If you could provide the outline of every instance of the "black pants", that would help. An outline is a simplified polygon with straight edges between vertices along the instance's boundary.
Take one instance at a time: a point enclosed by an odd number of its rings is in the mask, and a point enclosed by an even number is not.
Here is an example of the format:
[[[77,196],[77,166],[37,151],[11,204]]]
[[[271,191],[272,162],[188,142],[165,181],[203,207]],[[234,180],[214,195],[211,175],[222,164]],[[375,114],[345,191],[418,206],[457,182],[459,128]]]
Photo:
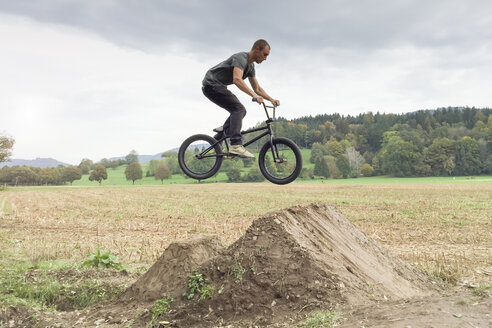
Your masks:
[[[246,109],[240,102],[237,97],[224,86],[218,85],[207,85],[202,87],[203,94],[214,103],[227,110],[230,114],[229,118],[225,122],[223,126],[228,136],[230,137],[231,145],[241,145],[242,143],[241,131],[243,118],[246,114]],[[219,134],[214,137],[218,139],[224,136],[223,135]]]

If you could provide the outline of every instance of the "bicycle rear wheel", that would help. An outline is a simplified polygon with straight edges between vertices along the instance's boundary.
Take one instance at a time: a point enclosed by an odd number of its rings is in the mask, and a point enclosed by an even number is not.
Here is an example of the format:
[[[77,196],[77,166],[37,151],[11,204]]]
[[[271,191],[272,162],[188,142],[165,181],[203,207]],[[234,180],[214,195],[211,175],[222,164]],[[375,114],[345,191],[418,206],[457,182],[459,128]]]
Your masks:
[[[294,142],[285,138],[273,138],[273,150],[272,145],[269,141],[261,148],[259,156],[259,166],[260,170],[266,179],[275,184],[287,184],[295,180],[302,170],[302,156],[300,150]]]
[[[179,150],[178,155],[179,164],[183,172],[190,177],[196,179],[201,180],[209,178],[216,174],[220,168],[223,159],[220,145],[216,143],[215,139],[207,135],[198,134],[190,137],[184,141]]]

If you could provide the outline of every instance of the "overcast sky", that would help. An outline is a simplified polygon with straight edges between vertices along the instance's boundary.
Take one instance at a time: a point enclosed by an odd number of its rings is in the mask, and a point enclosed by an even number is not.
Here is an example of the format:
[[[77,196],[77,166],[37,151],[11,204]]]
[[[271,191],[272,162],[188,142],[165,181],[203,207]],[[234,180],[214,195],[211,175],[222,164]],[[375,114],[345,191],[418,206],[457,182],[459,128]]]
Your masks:
[[[289,118],[326,113],[356,114],[371,111],[398,113],[449,106],[492,107],[492,1],[404,1],[338,0],[312,1],[152,0],[0,0],[0,132],[16,139],[12,158],[52,157],[67,163],[78,164],[83,157],[98,161],[103,158],[125,155],[134,149],[140,154],[154,154],[176,147],[192,133],[209,133],[226,119],[228,113],[212,103],[201,94],[201,80],[208,69],[236,52],[248,51],[255,40],[261,38],[268,40],[272,47],[268,60],[256,66],[257,80],[268,93],[281,101],[280,115]],[[248,113],[244,120],[244,128],[262,121],[264,115],[258,106],[250,102],[249,97],[231,85],[232,90],[246,106]]]

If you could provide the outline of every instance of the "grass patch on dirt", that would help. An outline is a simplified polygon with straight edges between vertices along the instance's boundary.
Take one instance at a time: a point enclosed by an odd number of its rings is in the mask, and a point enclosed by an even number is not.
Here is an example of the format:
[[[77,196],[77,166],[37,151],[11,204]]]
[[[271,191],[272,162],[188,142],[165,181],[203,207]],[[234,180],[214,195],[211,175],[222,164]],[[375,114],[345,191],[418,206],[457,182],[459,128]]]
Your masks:
[[[335,326],[340,318],[338,313],[329,311],[320,311],[310,315],[307,319],[298,326],[298,328],[330,328]]]
[[[0,214],[8,215],[12,213],[12,207],[10,203],[7,199],[3,198],[0,201]]]
[[[84,278],[84,276],[93,276],[93,270],[90,275],[79,269],[42,269],[26,262],[13,267],[3,268],[0,272],[0,304],[7,306],[26,306],[32,308],[48,308],[63,311],[77,309],[82,309],[97,303],[108,300],[124,291],[127,286],[123,284],[111,282],[105,282],[104,279],[92,278]]]
[[[0,259],[0,305],[17,307],[24,306],[31,308],[43,308],[63,311],[77,309],[82,309],[97,303],[108,300],[122,292],[127,286],[123,283],[114,279],[109,281],[101,278],[114,276],[116,274],[108,270],[86,269],[67,260],[55,260],[32,262],[27,259],[23,251],[15,246],[19,245],[18,241],[11,242],[5,238],[5,235],[0,235]]]

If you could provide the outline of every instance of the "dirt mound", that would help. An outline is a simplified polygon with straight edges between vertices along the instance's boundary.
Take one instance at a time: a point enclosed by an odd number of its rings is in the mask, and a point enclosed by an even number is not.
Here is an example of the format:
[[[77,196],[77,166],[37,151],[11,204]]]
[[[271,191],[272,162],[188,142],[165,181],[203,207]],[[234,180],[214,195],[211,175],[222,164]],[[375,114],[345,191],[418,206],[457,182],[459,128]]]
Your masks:
[[[205,261],[216,256],[224,249],[219,239],[214,236],[205,236],[199,235],[190,239],[173,243],[167,248],[155,264],[122,295],[121,300],[130,300],[151,301],[162,297],[168,294],[175,298],[183,294],[186,290],[186,281],[187,275]]]
[[[220,250],[219,240],[199,238],[201,242],[189,241],[179,246],[170,246],[156,264],[131,289],[131,296],[137,299],[149,299],[159,297],[166,293],[173,296],[172,312],[162,318],[171,322],[177,327],[209,326],[237,322],[253,323],[264,325],[290,318],[295,320],[301,317],[304,313],[318,308],[331,309],[341,306],[366,304],[377,301],[395,300],[428,294],[435,287],[428,277],[397,258],[360,231],[332,207],[328,205],[312,205],[304,207],[296,207],[268,214],[254,222],[243,236],[226,250]],[[192,271],[195,278],[199,275],[205,279],[193,294],[187,289]],[[189,244],[194,245],[187,248],[181,246]],[[187,254],[191,255],[193,259],[187,259]]]

